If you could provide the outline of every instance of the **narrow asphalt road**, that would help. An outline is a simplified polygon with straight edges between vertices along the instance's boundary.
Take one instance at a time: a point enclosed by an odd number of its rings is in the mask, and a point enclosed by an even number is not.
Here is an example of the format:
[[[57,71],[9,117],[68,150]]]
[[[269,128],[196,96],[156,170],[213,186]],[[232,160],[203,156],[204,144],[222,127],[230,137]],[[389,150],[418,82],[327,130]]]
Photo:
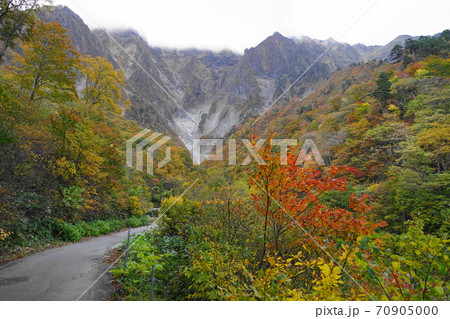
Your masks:
[[[38,300],[45,301],[49,300],[74,301],[111,265],[102,262],[108,251],[119,246],[121,241],[127,236],[127,230],[113,234],[94,238],[89,240],[43,251],[17,260],[0,267],[0,300],[8,300],[13,301],[24,300],[29,301]],[[94,300],[98,301],[105,300],[113,294],[112,276],[108,272],[79,300]],[[148,226],[131,229],[132,234],[144,231]]]

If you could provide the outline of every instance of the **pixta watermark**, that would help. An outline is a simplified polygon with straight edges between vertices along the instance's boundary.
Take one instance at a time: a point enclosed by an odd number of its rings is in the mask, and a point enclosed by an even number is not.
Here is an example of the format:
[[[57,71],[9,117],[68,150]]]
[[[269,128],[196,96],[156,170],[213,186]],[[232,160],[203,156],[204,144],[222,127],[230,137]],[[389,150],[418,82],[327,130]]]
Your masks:
[[[160,133],[154,132],[153,133],[149,130],[145,129],[131,138],[126,143],[126,162],[128,167],[134,168],[138,171],[143,172],[144,162],[144,153],[145,151],[147,160],[146,169],[147,174],[152,175],[154,174],[154,160],[158,149],[168,142],[171,138]],[[171,147],[167,146],[165,149],[165,158],[159,162],[157,166],[161,168],[168,164],[171,160]]]
[[[226,140],[222,139],[193,139],[192,156],[194,165],[199,165],[204,161],[224,161],[224,146],[228,143],[228,153],[227,160],[229,166],[248,165],[254,161],[259,165],[267,165],[259,151],[269,140],[270,146],[278,146],[280,154],[280,165],[287,165],[289,147],[302,146],[296,160],[296,165],[300,166],[307,162],[314,162],[320,165],[326,165],[318,148],[313,139],[307,139],[301,142],[295,139],[260,139],[252,141],[248,139],[230,139]],[[154,175],[155,161],[155,157],[159,149],[168,142],[171,138],[162,134],[145,129],[131,138],[126,143],[126,159],[128,167],[144,172],[144,154],[146,154],[146,173],[150,175]],[[157,167],[161,168],[171,162],[171,146],[166,144],[164,158],[157,163]],[[245,149],[247,156],[243,161],[238,163],[237,154],[238,147]]]
[[[248,139],[229,139],[227,142],[222,139],[194,139],[192,153],[194,165],[199,165],[203,160],[214,161],[224,161],[224,145],[228,142],[228,165],[232,166],[239,165],[245,166],[254,161],[259,165],[267,165],[259,151],[266,143],[268,139],[259,139],[252,142]],[[288,159],[288,153],[289,147],[294,147],[300,144],[302,145],[301,149],[297,157],[296,165],[302,165],[306,162],[314,161],[319,165],[326,165],[315,143],[312,139],[308,139],[300,143],[295,139],[269,139],[270,146],[278,146],[280,153],[280,165],[287,165]],[[248,155],[241,163],[237,163],[237,152],[238,146],[245,148]],[[210,153],[210,149],[214,149],[214,153]]]

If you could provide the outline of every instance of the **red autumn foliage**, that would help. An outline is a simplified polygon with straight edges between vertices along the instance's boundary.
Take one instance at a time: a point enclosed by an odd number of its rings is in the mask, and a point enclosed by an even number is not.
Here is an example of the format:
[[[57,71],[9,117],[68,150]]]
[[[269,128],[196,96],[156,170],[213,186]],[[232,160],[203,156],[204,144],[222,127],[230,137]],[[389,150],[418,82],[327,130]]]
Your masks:
[[[367,204],[368,196],[357,197],[353,193],[348,200],[347,208],[328,207],[321,198],[326,192],[337,191],[338,193],[347,191],[347,182],[345,174],[357,172],[345,167],[330,167],[324,170],[311,167],[303,167],[296,165],[296,156],[289,151],[287,165],[281,165],[280,156],[273,151],[269,145],[259,151],[267,165],[258,166],[257,171],[251,182],[256,185],[259,191],[252,194],[256,209],[263,214],[266,223],[275,223],[280,228],[291,226],[303,228],[322,245],[335,245],[339,239],[348,242],[354,242],[358,236],[372,234],[376,228],[384,226],[385,222],[377,223],[370,222],[369,217],[371,208]],[[307,240],[312,240],[309,236]]]

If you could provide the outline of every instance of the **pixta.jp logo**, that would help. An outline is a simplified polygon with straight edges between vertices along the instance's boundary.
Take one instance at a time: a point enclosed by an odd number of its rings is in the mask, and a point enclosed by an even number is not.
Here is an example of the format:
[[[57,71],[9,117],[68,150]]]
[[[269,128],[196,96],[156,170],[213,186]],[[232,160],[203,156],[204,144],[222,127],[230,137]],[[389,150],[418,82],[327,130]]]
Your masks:
[[[289,148],[297,146],[299,142],[295,139],[259,139],[253,143],[247,139],[242,139],[239,141],[235,139],[228,139],[228,166],[244,165],[249,165],[253,160],[259,165],[267,165],[259,152],[262,147],[268,142],[272,146],[278,147],[280,154],[280,165],[287,165],[287,159]],[[144,172],[144,158],[146,158],[146,173],[153,175],[155,167],[156,155],[158,150],[172,138],[146,129],[131,138],[126,143],[126,158],[128,167]],[[204,161],[224,161],[224,139],[193,139],[192,158],[193,156],[193,165],[199,165]],[[326,165],[314,141],[310,139],[307,139],[301,143],[301,148],[296,159],[295,164],[300,166],[307,162],[315,162],[319,165]],[[162,168],[171,161],[171,148],[169,144],[165,148],[165,155],[163,159],[159,156],[157,167]],[[247,153],[247,157],[240,163],[237,162],[237,146],[242,143],[241,148]]]
[[[248,155],[241,164],[237,163],[237,154],[238,140],[234,139],[228,139],[228,166],[240,165],[244,166],[250,164],[253,160],[259,165],[267,165],[259,152],[264,146],[268,142],[270,146],[275,146],[279,148],[280,156],[280,165],[288,165],[288,155],[289,147],[295,147],[300,143],[295,139],[266,139],[255,140],[253,144],[249,139],[241,139],[240,141],[245,147]],[[200,165],[204,160],[213,161],[224,161],[224,156],[223,152],[224,141],[221,139],[193,139],[193,159],[194,165]],[[302,144],[301,148],[296,159],[296,165],[300,166],[307,162],[315,162],[319,165],[326,165],[315,143],[312,139],[306,139]],[[215,153],[210,153],[212,148]],[[205,152],[204,148],[208,149]]]
[[[146,170],[147,174],[152,175],[154,174],[154,162],[157,150],[170,140],[171,138],[160,133],[154,132],[153,133],[149,130],[145,129],[131,138],[126,143],[126,158],[127,166],[131,168],[136,167],[134,168],[138,171],[144,172],[144,152],[146,155]],[[171,161],[171,149],[168,145],[165,150],[165,157],[158,163],[157,168],[162,168]],[[133,159],[135,159],[135,167]]]

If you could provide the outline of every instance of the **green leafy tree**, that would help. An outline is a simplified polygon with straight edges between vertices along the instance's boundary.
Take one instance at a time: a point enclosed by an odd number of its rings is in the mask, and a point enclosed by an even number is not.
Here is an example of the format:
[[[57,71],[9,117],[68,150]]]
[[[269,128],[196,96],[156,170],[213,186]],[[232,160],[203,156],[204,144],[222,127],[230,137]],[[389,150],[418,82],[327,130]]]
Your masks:
[[[391,51],[390,56],[391,61],[395,62],[396,63],[400,62],[402,58],[403,54],[403,48],[400,44],[396,44]]]
[[[422,58],[426,57],[430,55],[434,55],[443,57],[447,57],[449,52],[450,46],[448,42],[448,30],[444,30],[440,36],[433,37],[427,36],[421,36],[418,40],[414,40],[410,38],[405,41],[404,48],[404,53],[412,55],[412,59],[416,61],[416,58]]]
[[[440,38],[441,38],[446,41],[450,41],[450,30],[448,29],[445,30],[441,33]]]
[[[389,79],[389,74],[385,72],[381,72],[376,81],[377,88],[376,89],[372,94],[377,100],[381,107],[383,112],[385,111],[385,107],[387,103],[387,102],[391,96],[390,91],[391,87],[391,83]]]
[[[404,45],[404,49],[406,53],[407,52],[411,54],[415,58],[417,50],[417,41],[414,40],[410,38],[409,38],[405,41]]]
[[[8,48],[13,48],[16,40],[21,39],[25,39],[28,35],[30,30],[33,25],[35,12],[38,7],[38,0],[0,0],[0,64]]]
[[[434,56],[429,56],[425,61],[427,65],[426,70],[433,75],[439,76],[442,77],[450,77],[450,59],[441,59],[437,58]]]
[[[415,301],[432,300],[448,300],[449,295],[448,276],[449,259],[448,250],[448,240],[424,233],[422,220],[418,219],[405,224],[408,226],[407,231],[399,235],[393,235],[385,234],[381,245],[369,243],[373,252],[372,258],[367,254],[359,253],[357,263],[360,267],[366,271],[366,279],[372,286],[373,292],[380,300],[411,300]],[[362,257],[367,258],[364,262]],[[368,260],[369,264],[364,265]]]

